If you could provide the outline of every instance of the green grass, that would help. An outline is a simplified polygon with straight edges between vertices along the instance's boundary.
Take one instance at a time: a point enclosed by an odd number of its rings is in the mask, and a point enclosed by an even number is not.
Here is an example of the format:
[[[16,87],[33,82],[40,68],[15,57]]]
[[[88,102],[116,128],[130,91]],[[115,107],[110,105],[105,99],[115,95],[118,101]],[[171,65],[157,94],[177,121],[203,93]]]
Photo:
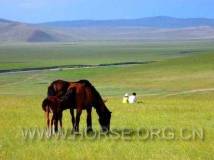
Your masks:
[[[89,159],[145,159],[196,160],[212,160],[214,156],[214,147],[213,143],[214,135],[214,127],[213,123],[214,111],[214,80],[214,55],[212,49],[212,45],[208,42],[197,42],[175,43],[173,42],[168,45],[160,43],[156,53],[154,49],[149,49],[158,44],[130,44],[135,46],[127,56],[133,58],[132,54],[135,49],[139,47],[145,51],[146,45],[152,55],[146,60],[161,60],[155,63],[120,67],[110,67],[55,71],[50,72],[46,71],[29,73],[1,74],[0,77],[0,159]],[[181,128],[196,129],[204,128],[205,136],[204,140],[163,140],[159,139],[143,141],[138,140],[136,133],[130,136],[136,140],[113,140],[108,137],[103,137],[99,140],[79,139],[74,140],[70,139],[58,139],[53,137],[51,140],[37,138],[33,140],[24,140],[22,133],[22,128],[45,128],[44,114],[41,108],[41,101],[45,97],[48,84],[55,79],[77,80],[85,78],[91,81],[105,98],[108,98],[107,106],[112,112],[112,116],[111,127],[119,129],[128,128],[136,130],[141,127],[152,128],[162,128],[167,127],[174,128],[178,133]],[[132,105],[122,104],[121,100],[124,93],[136,91],[139,99],[142,99],[144,103],[140,103]],[[122,49],[120,54],[116,54],[114,49],[122,45],[111,44],[112,47],[108,50],[108,44],[105,49],[110,53],[109,58],[112,62],[121,60],[120,57],[126,49]],[[64,128],[70,128],[71,124],[70,120],[69,111],[65,111],[63,120],[64,122]],[[201,50],[200,52],[182,55],[176,53],[179,50],[187,49],[192,50]],[[93,111],[93,126],[96,131],[100,129],[95,111]],[[106,59],[101,57],[96,59],[92,58],[88,59],[88,63],[100,63]],[[81,118],[80,126],[82,130],[86,125],[86,113],[84,112]],[[173,50],[172,55],[164,57],[161,53],[169,52]],[[143,51],[138,53],[142,59],[132,59],[135,60],[142,60],[145,55]],[[80,58],[73,63],[86,63]],[[45,50],[46,54],[50,54],[48,50]],[[64,64],[65,60],[58,62]],[[24,57],[26,61],[30,57]],[[97,55],[99,50],[96,47]],[[17,67],[27,67],[25,65]],[[8,50],[12,51],[10,46]],[[13,61],[12,57],[9,61]],[[26,46],[30,48],[33,46]]]
[[[132,42],[126,42],[122,43],[118,42],[108,42],[104,43],[100,42],[95,42],[91,43],[87,42],[62,44],[24,44],[15,44],[13,45],[4,43],[0,45],[0,69],[30,68],[35,67],[41,67],[61,65],[82,64],[92,64],[111,63],[118,62],[141,61],[148,61],[155,60],[157,61],[168,58],[186,56],[192,54],[197,54],[203,51],[203,52],[214,51],[214,46],[212,45],[212,41],[194,42],[190,42],[185,42]]]
[[[168,159],[213,159],[213,146],[212,142],[213,136],[213,125],[212,121],[213,113],[213,99],[207,102],[202,99],[195,98],[184,100],[181,98],[159,99],[153,98],[145,98],[145,105],[141,105],[139,104],[134,106],[122,105],[120,99],[113,98],[109,101],[108,105],[111,109],[113,113],[112,122],[112,128],[125,128],[152,127],[156,128],[167,127],[171,127],[178,129],[184,127],[189,128],[196,127],[205,129],[206,133],[206,137],[204,141],[199,140],[195,141],[178,141],[156,140],[140,141],[134,140],[132,141],[104,139],[94,141],[90,140],[73,140],[69,139],[65,140],[58,140],[53,138],[52,140],[24,140],[21,134],[21,129],[24,127],[44,127],[43,114],[40,107],[40,101],[42,97],[11,97],[2,97],[1,102],[3,102],[1,109],[1,130],[0,132],[3,137],[1,139],[1,155],[2,159],[57,159],[61,158],[66,159],[131,159],[162,159],[168,157]],[[64,118],[65,123],[65,127],[70,127],[69,115],[67,113]],[[93,115],[94,128],[98,131],[97,115]],[[81,121],[81,127],[85,127],[85,113],[83,113]],[[10,101],[12,98],[15,103]]]

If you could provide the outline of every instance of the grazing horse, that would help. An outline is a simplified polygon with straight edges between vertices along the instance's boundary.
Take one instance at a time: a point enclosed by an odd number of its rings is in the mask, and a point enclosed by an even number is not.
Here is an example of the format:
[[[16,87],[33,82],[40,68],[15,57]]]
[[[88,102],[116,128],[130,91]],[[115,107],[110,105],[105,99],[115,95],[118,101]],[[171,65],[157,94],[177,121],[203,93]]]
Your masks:
[[[93,130],[92,129],[92,120],[91,115],[92,107],[94,107],[99,117],[99,122],[103,131],[109,131],[110,127],[111,112],[109,111],[104,102],[101,96],[95,88],[89,81],[85,80],[81,80],[77,82],[69,82],[61,80],[57,80],[53,82],[52,82],[48,88],[48,97],[53,96],[55,96],[59,98],[59,99],[63,99],[64,95],[69,100],[70,106],[67,104],[68,108],[70,108],[70,112],[72,117],[72,121],[73,127],[75,131],[79,131],[79,127],[80,117],[83,109],[86,109],[87,113],[87,131]],[[77,110],[75,119],[74,116],[74,109],[76,109]],[[45,110],[47,115],[47,110]]]

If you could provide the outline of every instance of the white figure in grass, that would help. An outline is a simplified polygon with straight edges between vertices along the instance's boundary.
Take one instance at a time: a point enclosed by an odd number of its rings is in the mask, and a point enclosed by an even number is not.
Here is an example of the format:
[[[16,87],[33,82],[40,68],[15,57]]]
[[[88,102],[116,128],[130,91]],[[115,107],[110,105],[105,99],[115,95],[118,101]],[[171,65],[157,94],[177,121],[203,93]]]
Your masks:
[[[123,98],[122,103],[127,104],[128,103],[128,99],[129,97],[128,93],[126,93]]]
[[[135,91],[133,94],[132,92],[132,96],[131,94],[128,99],[128,103],[132,104],[137,102],[137,99]]]

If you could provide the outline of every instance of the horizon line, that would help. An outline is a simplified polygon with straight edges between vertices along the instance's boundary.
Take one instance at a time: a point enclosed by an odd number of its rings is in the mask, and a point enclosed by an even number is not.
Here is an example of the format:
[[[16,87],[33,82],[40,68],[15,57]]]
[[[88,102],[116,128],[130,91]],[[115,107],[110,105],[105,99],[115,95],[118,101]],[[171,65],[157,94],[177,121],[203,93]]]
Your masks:
[[[5,18],[1,18],[0,16],[0,20],[12,22],[24,23],[33,24],[51,23],[54,22],[65,22],[82,21],[109,21],[126,20],[137,20],[147,18],[167,18],[184,19],[203,19],[214,20],[214,18],[206,17],[181,17],[165,16],[147,16],[147,17],[131,18],[120,18],[104,19],[79,19],[63,20],[56,20],[48,21],[34,22],[30,22],[18,20],[11,19]]]

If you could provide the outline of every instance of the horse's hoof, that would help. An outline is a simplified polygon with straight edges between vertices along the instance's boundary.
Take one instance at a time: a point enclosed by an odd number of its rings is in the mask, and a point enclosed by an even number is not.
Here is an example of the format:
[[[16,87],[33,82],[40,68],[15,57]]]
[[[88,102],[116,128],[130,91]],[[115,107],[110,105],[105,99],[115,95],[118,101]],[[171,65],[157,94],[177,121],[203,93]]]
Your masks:
[[[87,128],[87,133],[89,133],[93,132],[93,129],[91,128]]]
[[[71,132],[71,134],[75,134],[79,133],[79,131],[75,129],[72,129]]]
[[[76,134],[80,133],[79,132],[79,130],[78,129],[74,129],[73,133],[74,132]]]
[[[74,132],[74,129],[71,129],[71,134],[74,134],[75,130]]]
[[[110,130],[107,128],[102,128],[102,132],[105,133],[109,133]]]

